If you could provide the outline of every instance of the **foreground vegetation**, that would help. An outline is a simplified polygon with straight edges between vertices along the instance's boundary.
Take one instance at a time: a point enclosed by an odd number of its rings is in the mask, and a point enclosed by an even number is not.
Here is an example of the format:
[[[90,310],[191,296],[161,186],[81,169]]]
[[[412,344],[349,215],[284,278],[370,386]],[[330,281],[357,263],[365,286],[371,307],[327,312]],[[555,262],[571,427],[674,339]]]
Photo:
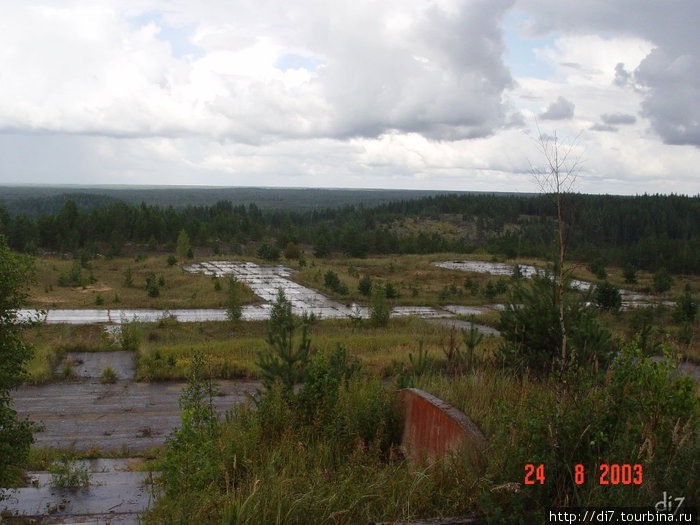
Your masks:
[[[22,334],[36,349],[28,368],[32,383],[60,380],[55,369],[67,352],[125,350],[135,353],[137,381],[190,380],[181,397],[182,423],[157,454],[162,496],[144,520],[154,523],[350,523],[476,514],[492,522],[541,523],[547,506],[651,505],[666,492],[700,502],[700,421],[698,384],[675,370],[680,359],[700,363],[697,310],[698,262],[697,198],[659,197],[620,198],[572,196],[570,212],[587,235],[571,236],[571,253],[578,262],[566,276],[598,283],[588,294],[544,273],[532,279],[471,274],[433,267],[433,261],[469,257],[527,264],[552,257],[553,206],[545,197],[445,196],[376,207],[294,213],[263,213],[258,207],[226,204],[175,209],[114,203],[84,211],[69,200],[56,212],[33,218],[0,214],[0,226],[17,249],[37,253],[38,283],[31,289],[30,305],[41,308],[160,308],[165,314],[158,323],[123,322],[120,333],[110,335],[100,326],[32,326]],[[342,302],[370,304],[373,314],[368,321],[296,319],[282,293],[274,306],[271,323],[251,322],[179,323],[166,314],[172,308],[220,307],[240,311],[240,305],[258,300],[246,286],[235,287],[237,308],[231,308],[230,282],[182,272],[182,265],[212,255],[228,259],[282,260],[299,271],[293,278]],[[407,386],[419,386],[463,409],[485,433],[490,445],[483,457],[466,449],[428,466],[407,460],[400,446],[401,420],[394,390]],[[389,305],[485,305],[499,302],[506,308],[478,316],[478,322],[500,329],[501,337],[481,337],[475,329],[462,332],[420,319],[387,319]],[[216,378],[255,378],[265,386],[259,396],[219,417],[212,409]],[[640,482],[601,484],[601,464],[639,466]],[[648,309],[619,311],[621,288],[655,294],[657,303]],[[34,450],[29,457],[38,465],[65,455]],[[533,485],[525,483],[527,465],[543,465]],[[116,381],[114,370],[103,370],[102,382]]]
[[[522,361],[507,350],[507,345],[519,341],[517,334],[506,335],[500,348],[490,352],[468,350],[470,340],[479,348],[482,342],[464,333],[463,342],[452,341],[454,351],[440,356],[419,350],[388,384],[367,373],[342,345],[323,346],[308,354],[303,320],[294,320],[280,297],[276,323],[266,326],[268,348],[259,351],[257,361],[268,387],[255,402],[235,407],[221,421],[211,407],[217,389],[208,377],[205,355],[194,352],[188,388],[181,397],[182,427],[169,438],[160,466],[164,493],[145,520],[154,523],[354,523],[476,514],[494,523],[543,523],[546,506],[651,506],[664,490],[684,495],[691,502],[700,498],[700,484],[695,472],[700,468],[700,407],[697,387],[689,377],[676,375],[674,358],[666,347],[666,359],[659,361],[646,356],[640,336],[613,343],[617,351],[608,355],[593,352],[572,360],[563,383],[545,368],[522,367]],[[466,449],[428,466],[405,459],[399,446],[400,418],[393,388],[408,385],[419,386],[462,408],[485,432],[491,445],[483,457]],[[640,481],[602,483],[600,465],[638,465]],[[525,484],[526,464],[543,465],[546,479],[531,485]],[[540,307],[525,304],[521,320],[527,326],[541,321],[530,314],[541,313]],[[594,320],[575,321],[587,326]]]

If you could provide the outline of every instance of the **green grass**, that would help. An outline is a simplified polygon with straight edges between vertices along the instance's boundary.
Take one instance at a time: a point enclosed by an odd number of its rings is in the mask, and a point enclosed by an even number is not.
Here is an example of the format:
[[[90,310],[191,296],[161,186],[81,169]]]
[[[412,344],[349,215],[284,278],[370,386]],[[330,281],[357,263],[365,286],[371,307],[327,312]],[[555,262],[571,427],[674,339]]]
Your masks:
[[[223,378],[256,378],[260,376],[256,364],[258,352],[269,349],[265,339],[265,324],[261,322],[241,323],[175,323],[163,328],[152,325],[143,325],[146,334],[138,354],[137,379],[162,380],[183,379],[187,377],[192,354],[195,348],[201,351],[207,359],[213,376]],[[439,360],[449,337],[447,328],[414,318],[392,319],[387,328],[357,328],[349,320],[328,320],[315,322],[311,328],[312,352],[334,348],[339,343],[345,346],[352,355],[359,358],[365,369],[375,374],[385,376],[395,371],[398,364],[409,362],[409,354],[418,350],[418,341],[423,341],[425,348],[432,357]]]
[[[181,262],[173,266],[167,265],[167,256],[153,256],[137,262],[134,258],[97,259],[89,262],[89,267],[81,270],[82,276],[86,281],[84,286],[58,286],[60,274],[67,274],[73,264],[72,260],[36,258],[37,282],[31,288],[27,306],[40,309],[63,308],[95,308],[97,295],[104,299],[100,308],[155,308],[159,309],[190,308],[225,308],[226,287],[222,281],[220,290],[216,291],[214,277],[185,272],[181,267]],[[165,284],[160,288],[158,297],[149,297],[146,290],[146,276],[152,271],[157,277],[162,276]],[[243,286],[242,302],[254,303],[260,301],[247,286]],[[127,268],[131,268],[133,286],[126,286],[124,275]],[[97,280],[93,283],[86,282],[90,274]],[[184,264],[198,261],[194,259]]]

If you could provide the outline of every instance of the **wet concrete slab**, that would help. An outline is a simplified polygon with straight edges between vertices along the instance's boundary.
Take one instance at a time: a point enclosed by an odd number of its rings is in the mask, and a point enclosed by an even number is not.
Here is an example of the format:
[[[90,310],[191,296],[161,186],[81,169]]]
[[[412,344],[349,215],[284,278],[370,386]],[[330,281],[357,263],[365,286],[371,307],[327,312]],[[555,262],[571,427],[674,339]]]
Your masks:
[[[145,383],[129,381],[119,381],[113,384],[104,384],[94,381],[81,381],[37,386],[23,386],[13,392],[14,405],[18,415],[44,424],[45,431],[35,434],[36,446],[87,450],[94,448],[104,451],[115,450],[144,451],[162,445],[168,434],[180,425],[180,412],[178,397],[186,382],[160,383]],[[257,382],[219,380],[219,394],[214,400],[217,409],[221,414],[234,405],[245,401],[261,387]]]
[[[465,316],[474,315],[482,315],[487,309],[483,307],[464,306],[458,305],[448,305],[443,307],[446,310],[456,315],[461,315]]]
[[[456,260],[451,261],[433,262],[434,266],[447,269],[479,273],[487,273],[491,275],[504,276],[513,276],[514,266],[503,263],[486,261]],[[659,302],[654,296],[638,293],[622,289],[620,291],[622,298],[622,309],[645,307],[653,306]],[[519,265],[520,270],[523,277],[531,277],[542,270],[530,265]],[[585,281],[574,279],[571,282],[572,288],[583,291],[589,291],[593,283]],[[675,303],[671,301],[664,301],[660,304],[673,307]]]
[[[470,330],[472,323],[466,321],[451,319],[432,319],[428,322],[439,324],[448,328],[452,328],[454,326],[458,331],[463,329]],[[496,329],[485,325],[474,323],[473,325],[481,334],[488,335],[499,336],[500,332]]]
[[[33,486],[5,490],[6,499],[0,502],[0,508],[15,515],[28,519],[41,517],[42,523],[87,523],[136,524],[140,514],[146,511],[153,504],[154,494],[151,483],[152,475],[147,472],[131,470],[136,460],[124,459],[97,459],[76,461],[75,465],[89,468],[89,486],[78,488],[59,488],[51,486],[51,474],[44,471],[28,473],[33,482]]]
[[[294,313],[298,315],[307,314],[312,314],[321,319],[340,318],[345,318],[351,315],[354,307],[331,299],[317,291],[294,282],[289,277],[293,274],[293,270],[287,267],[279,265],[273,266],[262,266],[249,262],[210,261],[186,266],[182,269],[191,273],[201,273],[220,277],[228,275],[232,275],[249,286],[254,293],[266,302],[271,303],[275,301],[280,288],[292,304]],[[368,315],[364,312],[363,317]]]

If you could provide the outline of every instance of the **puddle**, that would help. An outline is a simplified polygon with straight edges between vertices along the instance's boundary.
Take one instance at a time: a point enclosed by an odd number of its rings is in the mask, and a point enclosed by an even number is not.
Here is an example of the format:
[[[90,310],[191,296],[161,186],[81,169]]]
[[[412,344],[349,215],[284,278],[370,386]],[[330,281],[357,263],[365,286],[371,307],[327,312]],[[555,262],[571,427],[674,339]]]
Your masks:
[[[434,319],[429,322],[437,324],[450,328],[454,327],[459,330],[465,329],[469,330],[473,324],[471,322],[452,319]],[[476,327],[479,332],[485,335],[499,336],[500,332],[492,327],[475,323],[473,326]]]
[[[693,363],[686,361],[682,361],[684,362],[677,363],[675,373],[678,375],[685,375],[689,376],[696,382],[700,382],[700,366]],[[666,358],[660,355],[656,355],[651,357],[652,361],[659,362],[664,361]]]
[[[444,306],[444,309],[456,315],[461,315],[465,316],[474,315],[480,315],[484,313],[485,308],[474,307],[468,306],[452,305]]]
[[[109,352],[71,352],[67,353],[63,360],[55,369],[55,374],[60,374],[68,364],[71,367],[74,377],[90,379],[99,379],[104,369],[108,366],[113,369],[117,380],[133,379],[135,371],[134,356],[134,352],[122,351],[111,351]]]
[[[180,412],[178,397],[186,382],[160,383],[145,383],[126,381],[119,381],[113,384],[103,384],[96,382],[58,383],[40,386],[23,386],[13,392],[14,407],[20,417],[44,423],[45,431],[35,434],[35,445],[39,447],[72,448],[85,451],[94,448],[104,451],[114,450],[143,451],[162,445],[168,434],[180,425]],[[235,404],[243,402],[260,388],[260,383],[252,381],[229,381],[222,380],[215,382],[219,387],[219,394],[214,400],[217,410],[222,414]]]
[[[57,488],[51,486],[51,475],[47,472],[28,472],[34,486],[21,488],[5,489],[5,499],[0,502],[0,509],[5,509],[14,515],[29,518],[41,518],[41,523],[85,523],[88,518],[90,523],[134,524],[138,523],[138,515],[147,510],[152,503],[153,497],[150,485],[151,475],[147,472],[130,471],[130,465],[139,460],[125,459],[98,459],[76,461],[76,466],[88,467],[90,484],[86,487],[78,488]]]

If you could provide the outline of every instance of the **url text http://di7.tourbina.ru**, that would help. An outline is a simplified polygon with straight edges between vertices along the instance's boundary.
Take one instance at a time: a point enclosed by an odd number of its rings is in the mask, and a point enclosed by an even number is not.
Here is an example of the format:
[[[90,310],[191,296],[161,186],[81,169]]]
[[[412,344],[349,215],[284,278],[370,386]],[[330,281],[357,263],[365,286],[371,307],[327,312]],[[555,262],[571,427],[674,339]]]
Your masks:
[[[698,509],[682,495],[676,495],[663,491],[657,501],[650,502],[649,506],[627,507],[622,505],[614,507],[553,507],[546,509],[547,524],[574,524],[578,523],[601,524],[647,524],[670,523],[686,523],[694,525],[698,524]],[[644,477],[643,464],[612,464],[602,463],[589,473],[583,464],[575,464],[572,469],[574,482],[580,486],[586,483],[597,483],[600,487],[621,485],[634,486],[642,485]],[[524,468],[524,485],[545,485],[547,477],[545,464],[526,464]]]

